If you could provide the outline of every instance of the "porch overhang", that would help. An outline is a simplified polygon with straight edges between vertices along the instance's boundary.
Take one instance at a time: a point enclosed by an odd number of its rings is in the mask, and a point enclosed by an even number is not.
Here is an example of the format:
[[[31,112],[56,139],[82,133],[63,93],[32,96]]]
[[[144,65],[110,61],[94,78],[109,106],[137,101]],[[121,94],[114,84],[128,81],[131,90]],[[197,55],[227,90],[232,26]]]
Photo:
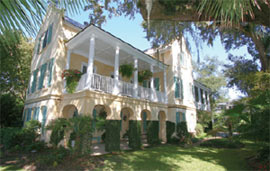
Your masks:
[[[92,36],[105,42],[116,48],[118,47],[119,48],[123,51],[134,57],[135,57],[140,60],[158,67],[158,68],[163,69],[167,69],[168,65],[167,65],[160,61],[146,54],[142,51],[138,49],[118,38],[114,36],[110,33],[106,31],[91,24],[92,25],[90,25],[79,32],[72,38],[66,43],[67,48],[71,50],[74,49],[83,43],[89,43],[90,39],[91,35]]]

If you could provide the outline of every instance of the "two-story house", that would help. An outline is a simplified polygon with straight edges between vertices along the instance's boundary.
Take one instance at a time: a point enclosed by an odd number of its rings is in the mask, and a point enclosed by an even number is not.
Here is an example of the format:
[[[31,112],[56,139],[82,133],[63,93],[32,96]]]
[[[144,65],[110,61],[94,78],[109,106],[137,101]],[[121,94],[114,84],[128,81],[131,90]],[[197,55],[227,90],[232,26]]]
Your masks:
[[[42,124],[42,138],[47,141],[49,140],[49,134],[44,128],[51,120],[61,117],[69,118],[79,114],[86,115],[90,115],[94,118],[100,113],[106,111],[106,120],[121,120],[121,135],[125,134],[129,126],[129,120],[138,120],[142,122],[142,132],[146,133],[146,120],[153,120],[159,121],[159,135],[161,140],[166,141],[166,121],[177,123],[186,120],[189,132],[195,132],[196,120],[196,109],[209,110],[209,98],[210,90],[201,84],[193,80],[192,73],[191,56],[185,44],[181,44],[175,41],[170,45],[159,49],[151,49],[144,52],[138,49],[100,28],[93,25],[84,26],[72,20],[64,15],[60,10],[50,8],[47,13],[35,41],[35,47],[31,67],[31,77],[26,98],[24,112],[24,121],[35,119],[39,120]],[[74,93],[67,93],[65,80],[61,78],[63,71],[69,69],[76,69],[84,73],[81,77]],[[131,79],[120,76],[119,67],[124,64],[132,64],[135,68]],[[150,79],[143,81],[142,83],[138,81],[138,72],[146,70],[152,71],[153,75]],[[94,136],[94,141],[100,141],[101,133],[96,132]]]

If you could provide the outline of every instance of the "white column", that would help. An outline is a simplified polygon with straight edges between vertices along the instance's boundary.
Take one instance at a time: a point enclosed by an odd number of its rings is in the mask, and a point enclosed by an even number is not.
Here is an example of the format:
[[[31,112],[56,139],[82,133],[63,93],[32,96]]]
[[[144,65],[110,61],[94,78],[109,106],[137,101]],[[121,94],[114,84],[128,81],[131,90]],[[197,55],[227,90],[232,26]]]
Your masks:
[[[154,77],[152,76],[150,80],[151,96],[151,98],[153,101],[155,96],[154,95],[155,90],[154,87]],[[150,70],[154,75],[154,68],[152,64],[150,66]]]
[[[84,87],[89,87],[87,88],[91,89],[91,80],[93,72],[93,67],[95,52],[95,39],[94,35],[91,35],[89,49],[89,53],[88,62],[87,71],[86,86]]]
[[[134,58],[134,97],[137,98],[138,96],[138,60],[135,56]]]
[[[70,58],[72,50],[68,49],[67,52],[67,57],[66,68],[64,69],[70,69]]]
[[[163,79],[164,83],[164,89],[165,99],[165,103],[169,102],[168,101],[167,88],[167,78],[166,74],[167,76],[166,70],[164,67],[163,75],[164,79],[163,77],[164,81]]]
[[[119,92],[118,82],[119,78],[119,47],[116,47],[115,53],[115,57],[114,70],[114,83],[113,94],[118,94]]]

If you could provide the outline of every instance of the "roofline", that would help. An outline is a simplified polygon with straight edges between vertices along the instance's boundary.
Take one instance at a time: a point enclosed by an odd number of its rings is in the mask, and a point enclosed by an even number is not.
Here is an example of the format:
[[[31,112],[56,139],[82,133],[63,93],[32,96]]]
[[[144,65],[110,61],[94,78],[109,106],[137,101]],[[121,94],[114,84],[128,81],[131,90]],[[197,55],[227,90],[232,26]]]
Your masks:
[[[194,80],[194,82],[206,88],[211,92],[212,92],[211,89],[204,84],[196,80]]]
[[[65,43],[67,44],[71,41],[78,36],[87,29],[92,26],[93,27],[100,30],[101,31],[108,34],[109,35],[117,39],[123,43],[126,44],[132,48],[138,51],[138,52],[143,54],[149,57],[154,60],[163,65],[167,68],[169,65],[166,64],[160,61],[149,55],[145,53],[141,50],[128,43],[121,39],[115,36],[109,32],[99,27],[94,25],[95,24],[89,24],[88,26],[84,28],[71,38]]]

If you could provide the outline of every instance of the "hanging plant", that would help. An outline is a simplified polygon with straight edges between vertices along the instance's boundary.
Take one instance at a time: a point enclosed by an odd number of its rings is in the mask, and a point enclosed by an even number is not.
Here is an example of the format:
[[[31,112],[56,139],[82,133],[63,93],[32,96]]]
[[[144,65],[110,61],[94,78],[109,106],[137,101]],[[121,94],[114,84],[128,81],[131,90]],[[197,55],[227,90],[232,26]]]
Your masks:
[[[131,78],[134,70],[134,68],[132,64],[122,64],[119,69],[119,71],[123,77]]]
[[[79,70],[73,69],[67,69],[69,70],[64,70],[62,74],[62,79],[65,79],[66,80],[66,84],[67,92],[70,93],[74,93],[75,91],[82,74]]]
[[[150,79],[153,75],[154,74],[150,71],[148,70],[144,70],[139,72],[138,73],[138,80],[141,84],[144,80],[146,80]]]

